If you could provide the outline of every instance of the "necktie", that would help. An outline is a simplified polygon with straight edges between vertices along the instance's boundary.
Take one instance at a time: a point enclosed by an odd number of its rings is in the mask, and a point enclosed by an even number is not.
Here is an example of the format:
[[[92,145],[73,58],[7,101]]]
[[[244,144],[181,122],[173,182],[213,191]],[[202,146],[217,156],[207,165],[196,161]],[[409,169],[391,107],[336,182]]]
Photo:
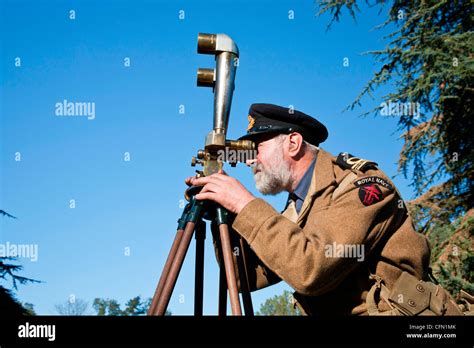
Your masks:
[[[298,218],[298,213],[297,213],[295,201],[292,199],[290,199],[287,207],[283,213],[281,214],[284,216],[294,223],[296,223],[296,222]]]

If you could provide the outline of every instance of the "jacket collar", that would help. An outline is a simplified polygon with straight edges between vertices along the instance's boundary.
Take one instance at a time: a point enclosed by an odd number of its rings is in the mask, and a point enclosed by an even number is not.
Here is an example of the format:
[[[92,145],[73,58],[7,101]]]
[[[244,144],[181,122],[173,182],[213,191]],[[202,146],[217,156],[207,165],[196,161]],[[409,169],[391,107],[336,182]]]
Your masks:
[[[317,156],[316,162],[314,168],[313,174],[308,192],[304,201],[297,221],[298,224],[306,217],[309,212],[313,202],[316,197],[330,186],[335,182],[335,176],[333,166],[333,156],[329,153],[322,149],[320,149]]]

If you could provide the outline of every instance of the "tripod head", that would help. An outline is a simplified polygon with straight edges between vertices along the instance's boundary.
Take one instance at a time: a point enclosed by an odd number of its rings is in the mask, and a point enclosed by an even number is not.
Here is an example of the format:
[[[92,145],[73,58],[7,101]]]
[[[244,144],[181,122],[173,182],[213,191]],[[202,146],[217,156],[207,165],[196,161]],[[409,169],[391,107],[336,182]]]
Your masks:
[[[207,69],[199,68],[197,72],[197,86],[208,87],[212,87],[214,95],[214,105],[213,128],[206,136],[205,141],[204,150],[198,150],[197,156],[192,158],[191,166],[195,166],[198,164],[203,166],[203,171],[197,171],[197,176],[207,176],[218,172],[222,167],[224,162],[228,162],[233,166],[248,159],[252,159],[254,155],[255,146],[253,142],[248,140],[227,140],[226,136],[228,125],[233,93],[235,86],[234,82],[236,71],[239,61],[239,51],[237,46],[233,40],[228,36],[224,34],[210,34],[198,33],[198,41],[197,52],[201,54],[215,55],[216,67],[213,69]]]

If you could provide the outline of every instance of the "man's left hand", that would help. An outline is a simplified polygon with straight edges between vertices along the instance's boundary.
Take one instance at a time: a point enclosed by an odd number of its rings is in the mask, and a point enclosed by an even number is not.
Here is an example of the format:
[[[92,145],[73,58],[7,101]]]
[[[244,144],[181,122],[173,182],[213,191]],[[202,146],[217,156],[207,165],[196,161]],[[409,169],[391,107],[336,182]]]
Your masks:
[[[191,177],[186,179],[186,183],[197,186],[204,186],[199,194],[194,197],[199,200],[211,200],[219,204],[225,208],[230,212],[237,214],[251,201],[256,198],[236,179],[231,177],[220,171],[221,172],[205,177],[199,178]]]

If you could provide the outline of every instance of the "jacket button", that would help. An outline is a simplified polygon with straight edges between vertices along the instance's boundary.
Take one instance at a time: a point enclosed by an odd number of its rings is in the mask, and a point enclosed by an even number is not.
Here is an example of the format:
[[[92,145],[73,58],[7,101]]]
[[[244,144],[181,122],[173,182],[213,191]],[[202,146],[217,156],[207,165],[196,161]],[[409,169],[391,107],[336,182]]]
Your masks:
[[[421,284],[417,284],[416,287],[417,290],[422,293],[426,290],[424,288]]]
[[[410,305],[412,307],[416,307],[416,305],[415,301],[414,301],[411,299],[408,300],[408,305]]]

